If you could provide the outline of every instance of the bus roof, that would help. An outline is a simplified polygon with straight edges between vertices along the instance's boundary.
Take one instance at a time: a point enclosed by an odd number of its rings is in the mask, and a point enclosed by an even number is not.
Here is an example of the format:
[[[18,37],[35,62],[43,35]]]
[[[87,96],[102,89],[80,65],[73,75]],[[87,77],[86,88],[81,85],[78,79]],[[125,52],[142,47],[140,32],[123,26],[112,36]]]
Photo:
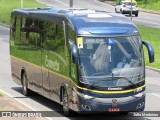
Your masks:
[[[49,8],[27,8],[25,9],[16,9],[11,13],[18,14],[23,14],[24,16],[37,18],[38,19],[45,19],[49,20],[50,19],[52,20],[56,17],[61,19],[65,21],[67,20],[68,21],[70,25],[78,35],[122,35],[136,34],[139,33],[137,28],[135,24],[126,17],[123,15],[114,13],[110,13],[103,11],[94,10],[84,9],[73,9],[75,8],[69,9]]]

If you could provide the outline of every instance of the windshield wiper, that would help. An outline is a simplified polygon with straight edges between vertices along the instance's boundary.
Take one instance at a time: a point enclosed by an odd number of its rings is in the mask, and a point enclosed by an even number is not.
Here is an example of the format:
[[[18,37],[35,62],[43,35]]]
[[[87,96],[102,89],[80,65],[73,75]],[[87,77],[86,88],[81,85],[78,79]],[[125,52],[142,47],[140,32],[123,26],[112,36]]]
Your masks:
[[[113,76],[113,75],[110,77],[106,77],[111,79],[100,80],[96,81],[90,85],[89,84],[89,88],[93,87],[95,84],[103,81],[112,81],[112,80],[124,78],[123,80],[125,80],[129,82],[131,84],[136,88],[137,88],[137,85],[127,78],[122,76]]]
[[[89,88],[93,87],[95,84],[103,81],[112,81],[112,79],[108,79],[106,80],[100,80],[96,81],[90,85],[89,84]]]
[[[120,78],[118,79],[125,78],[122,80],[125,80],[129,82],[131,84],[136,88],[138,86],[126,77],[122,76],[114,76],[111,78],[115,79]]]

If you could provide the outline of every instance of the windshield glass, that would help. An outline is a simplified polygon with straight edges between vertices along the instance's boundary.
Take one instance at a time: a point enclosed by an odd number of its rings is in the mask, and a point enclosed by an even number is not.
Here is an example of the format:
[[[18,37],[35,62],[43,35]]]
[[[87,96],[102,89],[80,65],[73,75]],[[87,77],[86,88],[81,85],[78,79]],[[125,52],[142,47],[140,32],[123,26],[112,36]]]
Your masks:
[[[123,37],[107,38],[87,37],[79,38],[77,39],[81,39],[82,45],[78,48],[79,50],[79,58],[80,66],[79,64],[80,76],[80,81],[81,83],[93,86],[106,87],[128,86],[131,86],[140,82],[144,81],[144,64],[142,51],[141,44],[141,40],[139,36],[131,36],[129,37]]]
[[[136,6],[136,3],[132,2],[133,3],[129,2],[126,2],[122,3],[130,6],[133,5],[131,6]]]

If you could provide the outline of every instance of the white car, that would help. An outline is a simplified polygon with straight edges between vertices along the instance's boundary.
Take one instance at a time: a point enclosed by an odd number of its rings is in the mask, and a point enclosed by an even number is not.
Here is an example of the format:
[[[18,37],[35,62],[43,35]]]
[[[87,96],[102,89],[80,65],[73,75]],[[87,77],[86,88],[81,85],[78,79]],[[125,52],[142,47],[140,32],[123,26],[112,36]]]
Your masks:
[[[115,11],[116,13],[129,14],[131,15],[131,8],[132,10],[132,14],[135,14],[136,17],[138,17],[139,10],[138,10],[136,2],[124,1],[119,2],[116,6],[115,9]]]

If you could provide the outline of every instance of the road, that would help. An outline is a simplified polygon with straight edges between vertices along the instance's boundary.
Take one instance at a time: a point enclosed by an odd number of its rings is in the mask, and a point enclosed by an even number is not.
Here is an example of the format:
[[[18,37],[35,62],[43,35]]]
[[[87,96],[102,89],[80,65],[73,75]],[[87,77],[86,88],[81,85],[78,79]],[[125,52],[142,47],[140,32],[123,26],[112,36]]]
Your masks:
[[[12,79],[11,75],[9,49],[9,29],[5,27],[0,25],[0,49],[1,47],[0,54],[0,73],[1,71],[0,78],[0,92],[2,92],[12,97],[19,102],[24,105],[30,108],[31,110],[36,111],[55,111],[54,114],[57,117],[49,118],[45,118],[50,120],[55,119],[53,120],[64,119],[79,120],[84,119],[82,120],[87,120],[88,118],[86,115],[83,115],[83,118],[79,116],[81,115],[75,114],[75,117],[69,118],[63,117],[63,115],[61,111],[62,107],[58,104],[43,97],[37,94],[35,94],[32,96],[26,97],[22,95],[21,90],[21,86],[17,85]],[[160,73],[152,71],[153,70],[146,69],[146,84],[147,88],[146,93],[146,106],[145,111],[160,111],[160,84],[159,80],[160,76]],[[55,1],[50,0],[53,2],[48,4],[57,7],[67,7],[67,0],[53,0]],[[122,119],[125,120],[159,120],[159,118],[155,117],[126,117]],[[105,5],[100,3],[96,3],[94,7],[98,9],[99,7],[100,6],[104,8],[109,8],[107,9],[112,10],[112,6],[108,5],[107,6],[109,7],[104,7]],[[91,3],[90,0],[84,1],[86,0],[78,0],[75,2],[79,2],[82,1],[81,4],[83,6],[87,5],[88,7],[92,7],[88,4]],[[91,116],[90,114],[89,118],[95,119],[100,119],[95,116],[96,115]],[[75,7],[82,7],[77,3]],[[49,0],[45,0],[46,4]],[[106,116],[102,116],[102,118],[106,118]],[[113,118],[116,119],[118,118]]]
[[[109,12],[115,12],[114,9],[116,9],[112,6],[96,0],[73,0],[74,2],[74,6],[72,7],[77,8],[85,8],[101,10]],[[160,28],[160,15],[153,14],[142,12],[140,12],[139,15],[139,17],[134,17],[133,15],[133,21],[137,24],[139,24],[147,26],[155,27]],[[36,0],[42,3],[44,3],[48,5],[48,6],[55,7],[68,8],[69,6],[69,0]],[[125,15],[129,18],[130,16]]]

